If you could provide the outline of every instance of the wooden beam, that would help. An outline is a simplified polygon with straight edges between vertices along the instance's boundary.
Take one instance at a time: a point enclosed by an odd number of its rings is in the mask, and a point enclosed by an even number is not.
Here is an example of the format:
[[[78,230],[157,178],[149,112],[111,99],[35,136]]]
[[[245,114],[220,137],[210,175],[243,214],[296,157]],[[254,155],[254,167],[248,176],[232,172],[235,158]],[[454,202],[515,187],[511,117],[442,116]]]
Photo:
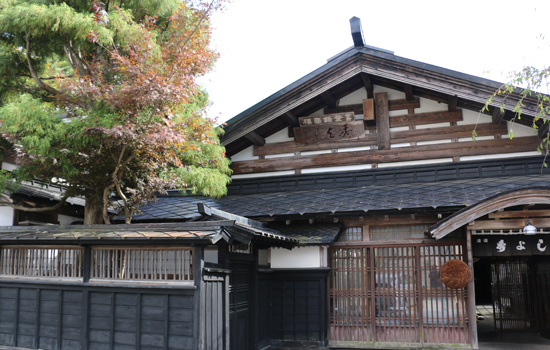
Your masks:
[[[321,92],[321,96],[328,108],[335,108],[336,106],[336,101],[331,94],[327,91],[326,91],[322,93]]]
[[[265,145],[265,139],[258,134],[254,131],[252,131],[245,135],[244,134],[245,138],[246,138],[256,146],[261,146]]]
[[[458,110],[454,112],[441,111],[439,112],[433,112],[414,114],[409,114],[401,116],[390,117],[390,127],[395,127],[413,125],[420,125],[431,124],[463,120],[462,114],[462,110]]]
[[[391,148],[390,122],[389,121],[388,94],[386,92],[375,94],[376,123],[377,131],[377,141],[379,150],[387,150]]]
[[[404,86],[404,90],[406,98],[404,98],[408,101],[410,101],[414,100],[413,89],[413,87],[409,84],[403,84]]]
[[[254,146],[254,156],[279,154],[332,149],[336,146],[339,150],[351,147],[361,147],[377,145],[377,138],[375,133],[365,134],[365,139],[350,141],[340,141],[336,143],[328,144],[324,143],[307,145],[302,145],[292,141],[286,142],[268,143],[263,146]],[[435,128],[399,131],[390,132],[392,141],[402,143],[413,142],[430,141],[453,138],[462,138],[471,137],[473,125],[463,125],[441,128]],[[506,125],[495,125],[491,123],[484,123],[477,126],[476,131],[478,136],[486,136],[505,131]],[[392,118],[390,116],[390,123]]]
[[[415,98],[414,100],[410,101],[404,99],[396,100],[388,100],[389,106],[389,111],[402,110],[407,110],[411,108],[420,108],[420,103],[419,98]],[[347,112],[353,111],[357,114],[363,114],[363,103],[359,104],[356,104],[340,106],[332,109],[326,108],[324,110],[324,114],[329,114]]]
[[[406,161],[429,159],[450,158],[454,156],[467,156],[522,152],[536,150],[541,141],[535,136],[518,138],[497,140],[485,140],[432,145],[415,146],[384,150],[370,150],[350,152],[346,153],[344,158],[341,153],[333,153],[308,156],[284,157],[261,160],[241,161],[233,162],[231,166],[235,174],[258,173],[264,172],[324,167],[333,166],[399,162]]]
[[[471,138],[474,127],[473,125],[462,125],[458,126],[443,127],[423,129],[419,129],[391,132],[391,139],[395,142],[401,143],[408,142],[430,141],[457,138]],[[507,131],[506,125],[497,125],[490,123],[486,123],[482,124],[478,124],[476,130],[477,136],[488,136],[502,133]]]
[[[524,210],[520,211],[501,211],[489,214],[488,217],[491,219],[515,218],[521,218],[544,217],[550,217],[550,210]]]
[[[367,98],[371,99],[374,98],[373,85],[370,78],[368,74],[364,73],[360,73],[360,76],[364,86],[365,86],[367,93]]]
[[[509,229],[515,229],[522,228],[526,226],[525,219],[506,219],[504,220],[475,220],[473,225],[468,225],[466,229],[475,230],[486,230]],[[531,224],[537,227],[550,227],[550,218],[532,218],[530,220]]]
[[[375,114],[374,99],[371,98],[362,100],[363,104],[363,108],[364,120],[375,120]]]
[[[453,112],[457,110],[458,98],[456,95],[450,95],[449,97],[448,106],[448,110],[449,112]]]
[[[548,121],[542,125],[538,130],[538,136],[541,140],[546,138],[548,135],[549,131],[550,121]]]
[[[503,117],[504,119],[505,112],[502,112],[500,108],[499,107],[495,107],[497,108],[494,108],[492,116],[492,122],[495,124],[499,124],[503,122]]]

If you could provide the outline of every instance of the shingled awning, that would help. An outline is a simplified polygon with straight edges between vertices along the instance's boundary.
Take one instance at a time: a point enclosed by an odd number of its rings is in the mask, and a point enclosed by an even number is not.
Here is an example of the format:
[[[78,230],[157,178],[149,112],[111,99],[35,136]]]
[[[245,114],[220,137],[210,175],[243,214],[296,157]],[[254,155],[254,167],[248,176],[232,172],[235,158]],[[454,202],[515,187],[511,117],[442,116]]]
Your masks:
[[[235,220],[214,220],[209,221],[156,224],[90,225],[79,225],[63,226],[59,225],[39,226],[10,226],[0,227],[0,244],[55,244],[59,245],[90,244],[172,244],[176,243],[193,244],[213,244],[219,241],[219,236],[224,232],[231,231],[240,237],[244,237],[249,240],[259,241],[270,246],[290,247],[297,244],[297,240],[285,236],[274,230],[267,231],[249,228],[237,224]],[[244,241],[242,238],[236,241]]]

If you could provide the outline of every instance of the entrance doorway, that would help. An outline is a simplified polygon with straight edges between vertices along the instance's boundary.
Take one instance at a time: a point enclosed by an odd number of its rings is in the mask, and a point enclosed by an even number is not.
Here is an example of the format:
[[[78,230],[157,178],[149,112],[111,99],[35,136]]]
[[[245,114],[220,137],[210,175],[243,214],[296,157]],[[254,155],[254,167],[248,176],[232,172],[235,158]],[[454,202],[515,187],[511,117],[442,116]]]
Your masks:
[[[520,331],[537,331],[539,327],[537,320],[536,306],[537,294],[537,286],[532,257],[521,257],[491,258],[481,258],[474,266],[476,297],[476,308],[481,315],[478,318],[478,328],[480,332],[493,330],[497,332]],[[489,324],[493,321],[493,327]]]

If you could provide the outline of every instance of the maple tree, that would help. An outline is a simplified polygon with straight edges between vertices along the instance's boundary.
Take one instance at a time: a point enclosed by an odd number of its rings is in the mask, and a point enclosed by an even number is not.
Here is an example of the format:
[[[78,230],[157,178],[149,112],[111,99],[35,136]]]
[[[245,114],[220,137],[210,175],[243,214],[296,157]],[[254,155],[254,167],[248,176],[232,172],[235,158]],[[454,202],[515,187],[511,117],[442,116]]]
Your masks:
[[[53,179],[66,188],[63,200],[72,196],[85,196],[85,224],[109,222],[108,208],[117,207],[124,213],[127,224],[143,204],[154,199],[157,193],[176,188],[217,198],[225,193],[229,177],[229,162],[219,141],[220,128],[215,128],[215,120],[207,117],[208,98],[197,83],[197,78],[209,72],[218,56],[210,47],[209,17],[223,6],[223,1],[110,1],[105,3],[78,1],[55,2],[2,0],[0,6],[0,99],[1,134],[10,143],[12,152],[20,166],[16,171],[0,173],[0,184],[4,191],[14,188],[14,182],[32,178],[48,183]]]

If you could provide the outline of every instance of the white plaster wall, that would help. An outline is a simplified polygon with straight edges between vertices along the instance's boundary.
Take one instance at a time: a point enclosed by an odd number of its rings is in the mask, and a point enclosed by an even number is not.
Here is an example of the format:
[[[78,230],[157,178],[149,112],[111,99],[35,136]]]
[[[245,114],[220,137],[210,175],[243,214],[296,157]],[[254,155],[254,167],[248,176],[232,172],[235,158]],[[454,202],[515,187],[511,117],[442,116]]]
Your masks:
[[[509,135],[511,130],[514,138],[521,137],[525,137],[536,136],[537,134],[538,133],[534,132],[532,127],[529,127],[515,123],[507,122],[508,134]]]
[[[14,213],[14,209],[10,207],[4,206],[0,206],[0,226],[13,226]]]
[[[10,171],[10,172],[18,168],[19,166],[16,165],[11,163],[2,162],[2,169],[5,170]]]
[[[316,168],[302,169],[301,172],[303,174],[319,173],[326,172],[347,171],[359,170],[368,169],[372,168],[371,164],[359,164],[361,165],[339,166],[332,167]]]
[[[460,161],[480,160],[487,159],[511,158],[514,157],[522,157],[535,156],[540,155],[540,153],[536,151],[533,151],[529,152],[522,152],[514,153],[496,154],[488,155],[472,156],[468,156],[460,157]]]
[[[362,99],[367,99],[367,92],[365,88],[360,88],[360,89],[340,99],[340,103],[339,104],[340,106],[347,105],[358,104],[362,103]]]
[[[318,110],[315,112],[309,115],[310,116],[317,116],[324,115],[324,109],[319,109],[321,110]]]
[[[75,217],[59,214],[58,216],[58,220],[60,225],[70,225],[72,222],[77,221],[81,221],[84,219],[76,217]]]
[[[255,178],[264,177],[277,176],[288,175],[292,175],[296,173],[292,170],[288,171],[267,172],[260,173],[240,174],[231,176],[232,179]]]
[[[271,268],[302,268],[321,267],[321,260],[320,247],[316,246],[308,247],[295,248],[291,250],[280,248],[271,248]]]
[[[283,142],[294,141],[294,138],[288,136],[288,128],[284,128],[276,133],[266,138],[265,137],[265,142],[268,143]]]
[[[451,162],[454,160],[451,158],[442,158],[440,159],[433,159],[414,161],[401,162],[385,163],[380,163],[378,164],[378,168],[383,168],[396,167],[407,166],[420,165],[431,164],[442,163]]]
[[[492,117],[481,113],[468,110],[464,109],[462,109],[463,119],[462,121],[458,121],[456,125],[474,125],[478,123],[488,123],[492,122]]]
[[[235,162],[236,161],[242,161],[259,159],[259,157],[253,155],[253,146],[251,146],[239,152],[231,157],[231,161]]]
[[[373,86],[373,91],[376,96],[377,93],[381,93],[385,92],[388,93],[388,100],[405,99],[406,97],[405,93],[400,91],[395,90],[380,86],[376,85]]]

